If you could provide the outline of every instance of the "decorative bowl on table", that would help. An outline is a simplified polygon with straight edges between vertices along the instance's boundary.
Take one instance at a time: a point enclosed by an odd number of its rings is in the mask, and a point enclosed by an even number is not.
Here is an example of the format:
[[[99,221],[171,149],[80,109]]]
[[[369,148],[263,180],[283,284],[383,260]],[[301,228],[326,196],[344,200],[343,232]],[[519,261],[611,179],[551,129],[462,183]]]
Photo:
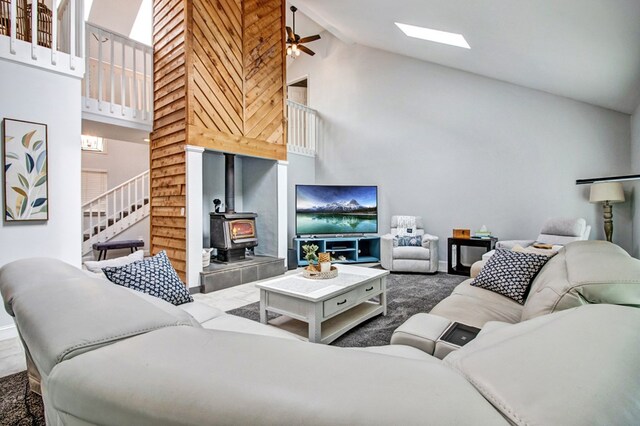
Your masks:
[[[338,276],[338,269],[332,265],[330,271],[322,272],[314,267],[313,269],[305,268],[303,271],[303,277],[310,279],[330,279],[334,278]]]

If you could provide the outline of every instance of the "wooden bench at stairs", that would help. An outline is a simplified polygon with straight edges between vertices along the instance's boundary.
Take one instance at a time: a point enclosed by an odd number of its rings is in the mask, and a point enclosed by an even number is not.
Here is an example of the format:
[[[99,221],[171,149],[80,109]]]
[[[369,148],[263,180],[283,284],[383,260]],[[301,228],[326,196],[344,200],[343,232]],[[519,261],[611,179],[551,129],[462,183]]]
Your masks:
[[[120,241],[113,241],[98,243],[93,244],[93,249],[99,252],[98,261],[105,259],[108,251],[108,250],[123,249],[129,248],[132,253],[141,247],[144,247],[144,240],[122,240]]]

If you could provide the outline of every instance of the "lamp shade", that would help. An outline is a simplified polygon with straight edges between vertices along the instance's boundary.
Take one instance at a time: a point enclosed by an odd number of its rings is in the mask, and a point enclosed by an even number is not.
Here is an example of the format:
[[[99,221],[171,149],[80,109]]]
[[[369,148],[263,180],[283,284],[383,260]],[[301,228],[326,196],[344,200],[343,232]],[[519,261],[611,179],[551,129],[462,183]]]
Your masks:
[[[600,183],[592,184],[590,190],[590,202],[593,203],[608,201],[611,203],[624,202],[625,198],[622,184],[619,182],[604,182]]]

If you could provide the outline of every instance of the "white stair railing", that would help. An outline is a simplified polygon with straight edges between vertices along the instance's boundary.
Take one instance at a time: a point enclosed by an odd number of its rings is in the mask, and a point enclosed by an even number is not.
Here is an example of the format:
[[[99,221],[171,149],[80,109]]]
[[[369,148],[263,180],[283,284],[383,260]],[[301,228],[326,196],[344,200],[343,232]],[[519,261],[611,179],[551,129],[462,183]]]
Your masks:
[[[83,254],[89,253],[94,243],[107,241],[148,216],[150,212],[150,174],[148,170],[110,190],[88,202],[82,206],[83,226]]]
[[[26,0],[10,0],[0,2],[0,58],[35,66],[80,77],[84,74],[84,1],[80,0],[51,0],[41,3],[37,0],[33,0],[28,4]]]
[[[317,111],[306,106],[287,99],[288,126],[287,139],[288,151],[295,153],[304,155],[315,156],[318,148],[319,130],[319,123]]]
[[[82,95],[83,112],[127,121],[143,126],[149,126],[146,130],[150,130],[153,122],[153,48],[149,46],[95,25],[86,22],[86,38],[87,52],[85,62],[86,74],[83,82]]]

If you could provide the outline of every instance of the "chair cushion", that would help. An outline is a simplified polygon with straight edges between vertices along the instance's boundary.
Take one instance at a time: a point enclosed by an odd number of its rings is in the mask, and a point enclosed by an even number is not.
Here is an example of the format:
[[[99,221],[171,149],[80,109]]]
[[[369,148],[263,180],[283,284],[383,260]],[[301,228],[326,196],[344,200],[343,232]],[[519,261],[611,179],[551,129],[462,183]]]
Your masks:
[[[394,247],[422,247],[422,235],[411,235],[399,236],[399,235],[394,237]]]
[[[142,292],[162,299],[175,305],[178,305],[194,301],[185,285],[181,281],[167,256],[164,250],[154,256],[144,260],[119,267],[111,267],[103,268],[103,271],[109,280],[119,285],[137,290]]]
[[[513,324],[519,322],[522,314],[523,307],[516,302],[500,294],[476,287],[470,286],[471,280],[466,280],[455,288],[451,295],[440,302],[430,311],[430,314],[437,315],[455,321],[475,327],[482,328],[487,321],[499,321]]]
[[[90,271],[94,273],[98,273],[102,275],[103,273],[102,269],[106,267],[118,267],[127,265],[134,262],[143,260],[144,256],[144,252],[141,250],[132,253],[126,256],[100,261],[85,261],[84,266]]]
[[[497,249],[494,255],[490,257],[478,275],[471,284],[471,285],[495,292],[510,298],[519,303],[524,304],[525,296],[534,277],[550,258],[546,255],[537,254],[501,249]]]
[[[587,225],[585,219],[581,218],[554,218],[546,221],[543,226],[540,232],[541,234],[571,237],[583,237]]]
[[[394,259],[400,259],[423,260],[430,260],[430,250],[426,248],[422,247],[413,247],[407,246],[405,247],[394,247],[392,253]]]

